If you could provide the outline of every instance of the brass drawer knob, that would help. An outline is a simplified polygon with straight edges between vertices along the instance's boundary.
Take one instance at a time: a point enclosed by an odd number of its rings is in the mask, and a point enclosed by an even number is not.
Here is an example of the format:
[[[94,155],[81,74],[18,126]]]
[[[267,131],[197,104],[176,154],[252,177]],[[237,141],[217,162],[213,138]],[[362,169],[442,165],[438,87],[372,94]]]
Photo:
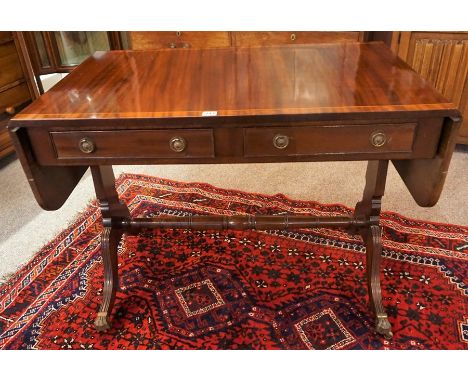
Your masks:
[[[16,110],[14,106],[9,106],[11,107],[8,107],[5,109],[6,113],[10,115],[14,115],[16,111]]]
[[[181,152],[185,150],[186,146],[186,141],[184,138],[180,137],[173,137],[170,141],[169,143],[170,149],[174,151],[175,152]]]
[[[370,140],[373,146],[376,147],[380,147],[384,145],[386,143],[387,139],[385,133],[381,132],[375,132],[373,133],[372,134]]]
[[[295,41],[297,37],[295,33],[292,33],[290,36],[291,41]]]
[[[173,49],[177,47],[178,46],[174,43],[170,43],[168,44],[169,48],[172,48]]]
[[[95,149],[95,145],[94,142],[87,138],[84,138],[79,141],[79,148],[83,153],[88,154],[92,153]]]
[[[279,134],[277,134],[273,139],[273,145],[278,149],[285,149],[289,144],[289,137],[285,135]]]

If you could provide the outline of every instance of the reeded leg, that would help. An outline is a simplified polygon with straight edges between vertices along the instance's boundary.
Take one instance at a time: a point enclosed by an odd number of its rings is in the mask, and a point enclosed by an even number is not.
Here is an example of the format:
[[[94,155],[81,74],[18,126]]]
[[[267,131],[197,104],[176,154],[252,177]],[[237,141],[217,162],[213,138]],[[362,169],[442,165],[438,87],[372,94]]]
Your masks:
[[[382,303],[382,297],[380,281],[380,267],[382,250],[381,229],[379,226],[379,222],[381,207],[381,199],[384,193],[386,177],[388,166],[388,161],[369,161],[366,174],[366,184],[362,201],[356,204],[355,216],[366,219],[369,225],[359,231],[365,243],[367,258],[366,264],[369,299],[370,306],[375,316],[376,324],[376,332],[389,339],[393,336],[390,323]]]
[[[101,236],[101,250],[104,266],[104,277],[103,298],[95,323],[96,329],[99,331],[104,331],[110,328],[110,315],[112,311],[114,303],[116,291],[119,285],[117,262],[117,248],[123,233],[123,231],[119,229],[109,227],[105,227]]]
[[[381,233],[380,227],[376,225],[372,225],[363,232],[363,238],[366,245],[367,260],[366,264],[368,285],[369,300],[370,306],[375,315],[376,323],[376,332],[382,335],[387,339],[392,338],[393,334],[391,330],[391,326],[382,303],[382,297],[380,281],[380,268],[382,248]]]
[[[124,231],[120,228],[122,220],[131,218],[126,205],[119,201],[118,195],[115,189],[115,178],[111,166],[101,166],[99,167],[91,167],[92,174],[97,197],[99,201],[103,220],[104,227],[101,238],[101,250],[104,266],[104,278],[103,297],[101,305],[95,321],[95,326],[98,331],[104,331],[110,328],[110,318],[114,303],[116,291],[119,283],[118,274],[117,248]]]

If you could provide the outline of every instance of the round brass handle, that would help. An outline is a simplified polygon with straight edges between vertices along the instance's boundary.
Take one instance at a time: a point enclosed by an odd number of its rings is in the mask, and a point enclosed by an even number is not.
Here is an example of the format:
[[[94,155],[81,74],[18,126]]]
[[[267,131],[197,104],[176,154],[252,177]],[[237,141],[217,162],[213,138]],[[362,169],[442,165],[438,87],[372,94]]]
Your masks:
[[[5,111],[6,111],[7,114],[11,115],[15,114],[15,112],[16,110],[14,106],[9,106],[11,107],[6,107]]]
[[[186,146],[186,142],[184,138],[180,137],[173,137],[170,141],[169,143],[170,149],[174,151],[175,152],[181,152],[185,150]]]
[[[380,147],[384,145],[387,141],[387,137],[386,137],[385,133],[381,132],[375,132],[371,134],[371,136],[370,141],[374,147]]]
[[[295,41],[297,37],[295,33],[292,33],[290,36],[291,41]]]
[[[285,149],[289,144],[289,137],[285,135],[279,134],[273,138],[273,145],[278,149]]]
[[[79,142],[79,149],[84,153],[88,154],[92,153],[95,149],[95,145],[93,141],[92,141],[88,138],[82,138]]]
[[[176,44],[174,43],[170,43],[168,44],[170,49],[171,47],[172,49],[176,48]]]

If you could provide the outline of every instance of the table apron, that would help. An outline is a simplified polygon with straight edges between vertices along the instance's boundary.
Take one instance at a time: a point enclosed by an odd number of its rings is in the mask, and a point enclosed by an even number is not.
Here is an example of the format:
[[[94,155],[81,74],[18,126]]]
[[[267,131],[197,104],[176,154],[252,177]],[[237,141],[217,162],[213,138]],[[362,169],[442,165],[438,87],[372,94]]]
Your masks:
[[[256,125],[208,127],[172,128],[108,129],[88,127],[76,128],[27,128],[28,135],[37,163],[44,166],[143,164],[191,164],[289,162],[308,162],[317,161],[411,159],[433,158],[437,152],[439,139],[443,123],[443,118],[426,118],[415,121],[404,120],[390,123],[370,123],[364,124],[328,122],[309,126],[302,124],[294,125],[254,126]]]

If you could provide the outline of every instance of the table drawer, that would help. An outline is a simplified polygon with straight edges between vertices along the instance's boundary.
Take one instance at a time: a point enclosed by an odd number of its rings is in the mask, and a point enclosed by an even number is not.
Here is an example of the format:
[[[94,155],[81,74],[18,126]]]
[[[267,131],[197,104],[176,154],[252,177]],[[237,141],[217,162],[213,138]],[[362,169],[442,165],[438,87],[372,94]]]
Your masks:
[[[214,158],[214,146],[213,133],[211,129],[182,129],[169,129],[167,130],[135,130],[54,132],[50,133],[56,153],[58,159],[85,158],[184,158]]]
[[[417,123],[404,123],[402,124],[354,125],[313,126],[250,128],[244,128],[244,157],[293,156],[303,156],[323,154],[352,153],[410,153],[412,149]]]

